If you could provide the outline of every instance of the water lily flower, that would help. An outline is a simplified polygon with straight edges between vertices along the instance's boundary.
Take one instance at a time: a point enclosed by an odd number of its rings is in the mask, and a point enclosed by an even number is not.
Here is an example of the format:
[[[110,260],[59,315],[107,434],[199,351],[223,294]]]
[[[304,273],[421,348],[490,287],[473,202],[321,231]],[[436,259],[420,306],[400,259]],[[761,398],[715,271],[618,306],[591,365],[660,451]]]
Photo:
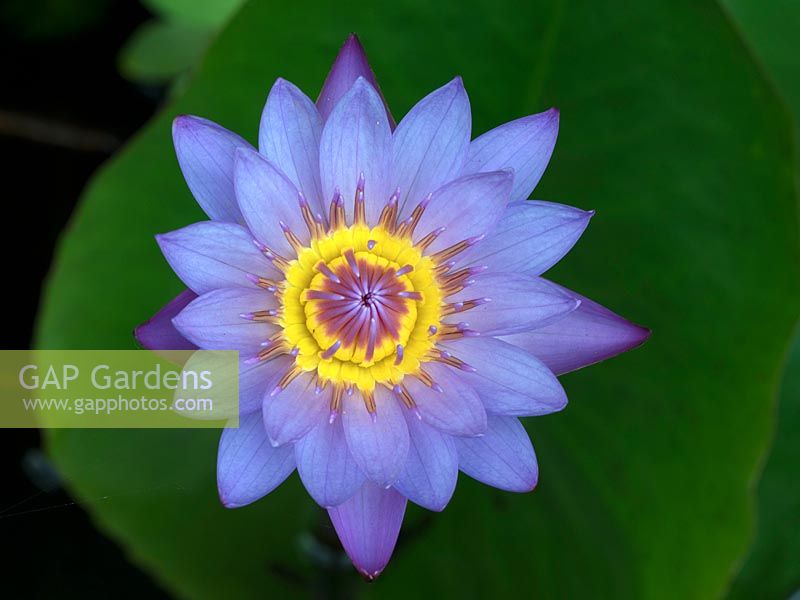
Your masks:
[[[454,493],[459,471],[492,487],[525,493],[537,486],[538,468],[533,446],[519,418],[561,411],[568,400],[556,376],[641,345],[650,332],[542,276],[577,242],[593,213],[559,204],[528,200],[553,153],[560,116],[556,109],[514,120],[472,139],[470,103],[460,77],[422,98],[396,126],[359,42],[352,35],[339,53],[316,103],[288,81],[277,79],[268,96],[258,131],[258,148],[212,121],[179,115],[172,129],[178,161],[191,192],[210,219],[156,237],[169,265],[188,288],[135,332],[142,347],[231,349],[240,351],[240,427],[223,430],[218,451],[218,488],[223,505],[238,508],[264,497],[296,470],[310,495],[326,510],[350,559],[365,577],[372,580],[384,569],[394,549],[408,500],[433,511],[442,511]]]

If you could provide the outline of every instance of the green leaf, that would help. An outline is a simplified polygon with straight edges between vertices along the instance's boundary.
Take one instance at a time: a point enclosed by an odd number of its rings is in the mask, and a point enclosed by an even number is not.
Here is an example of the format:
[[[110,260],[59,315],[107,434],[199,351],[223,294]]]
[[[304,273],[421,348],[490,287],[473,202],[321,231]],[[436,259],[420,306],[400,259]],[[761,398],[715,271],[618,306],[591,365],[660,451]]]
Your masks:
[[[754,524],[750,484],[770,435],[777,378],[800,298],[797,219],[789,120],[773,91],[715,2],[650,1],[627,5],[624,11],[606,4],[549,0],[408,0],[378,7],[316,1],[280,5],[264,0],[248,4],[214,44],[188,90],[95,178],[60,248],[43,306],[38,339],[41,347],[130,347],[130,330],[181,289],[151,239],[152,235],[203,218],[184,185],[170,145],[170,118],[184,112],[206,116],[254,140],[266,91],[277,76],[285,76],[314,96],[347,32],[358,30],[396,115],[402,115],[421,96],[460,72],[470,93],[476,134],[507,120],[558,105],[562,117],[559,144],[536,197],[598,210],[588,232],[551,277],[654,329],[653,337],[643,349],[562,378],[572,402],[563,413],[528,421],[542,469],[538,490],[526,495],[501,494],[462,477],[451,505],[440,515],[413,509],[393,561],[378,583],[366,587],[348,570],[342,580],[308,532],[331,537],[323,514],[305,495],[296,479],[252,507],[227,512],[216,504],[214,486],[215,436],[203,431],[54,431],[49,449],[74,490],[93,510],[99,525],[173,590],[192,598],[288,596],[315,593],[407,598],[422,591],[433,597],[513,597],[709,598],[719,596],[748,544]]]
[[[121,73],[129,79],[145,83],[162,83],[170,80],[186,71],[199,60],[213,36],[213,30],[196,26],[190,26],[180,23],[165,22],[153,20],[141,25],[127,41],[120,54],[119,60]]]
[[[169,20],[188,24],[213,27],[218,27],[222,25],[244,4],[245,0],[143,0],[143,3],[156,13]]]
[[[758,486],[758,532],[754,543],[729,593],[730,598],[757,598],[783,600],[800,588],[800,527],[796,526],[797,516],[800,512],[800,481],[796,459],[800,450],[800,335],[795,340],[784,374],[775,437]],[[800,139],[800,54],[797,50],[796,35],[800,27],[800,3],[793,0],[778,0],[766,3],[755,0],[724,0],[726,5],[758,57],[766,67],[794,115],[795,139]],[[795,153],[796,164],[800,168],[800,155]]]
[[[764,64],[787,101],[796,117],[800,116],[800,53],[797,48],[796,35],[800,28],[800,4],[794,0],[776,0],[766,3],[755,0],[723,0],[723,4],[728,8],[737,24],[742,30],[747,40],[759,58]]]
[[[784,600],[800,589],[800,570],[797,559],[800,554],[800,536],[797,525],[797,517],[800,513],[800,478],[798,474],[798,441],[800,437],[800,334],[795,339],[786,367],[779,403],[777,427],[773,444],[758,487],[759,508],[758,515],[758,534],[741,571],[736,578],[729,594],[729,598],[749,599],[754,598]]]

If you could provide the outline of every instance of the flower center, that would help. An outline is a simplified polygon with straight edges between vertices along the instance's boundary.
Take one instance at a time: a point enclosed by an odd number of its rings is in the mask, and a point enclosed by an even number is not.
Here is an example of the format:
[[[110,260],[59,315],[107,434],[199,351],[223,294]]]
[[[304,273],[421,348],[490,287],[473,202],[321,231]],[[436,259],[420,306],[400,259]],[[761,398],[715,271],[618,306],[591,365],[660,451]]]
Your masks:
[[[368,366],[396,352],[398,346],[405,346],[416,321],[416,302],[423,299],[405,274],[411,271],[411,266],[404,268],[381,256],[368,252],[354,252],[348,248],[343,255],[327,263],[320,263],[310,285],[301,296],[304,307],[308,329],[321,348],[325,348],[323,358],[331,357],[361,365]]]
[[[391,385],[401,382],[405,374],[413,373],[433,347],[433,332],[437,331],[440,319],[441,297],[430,259],[422,255],[409,238],[396,236],[379,225],[373,228],[357,224],[349,227],[340,227],[298,249],[297,259],[288,262],[284,287],[281,291],[283,336],[285,343],[295,349],[297,366],[304,371],[316,371],[320,382],[371,390],[377,382]]]
[[[468,310],[482,301],[446,303],[445,298],[469,285],[470,277],[484,268],[476,267],[453,270],[453,257],[478,241],[481,237],[464,240],[430,255],[425,254],[428,247],[444,229],[436,230],[414,241],[413,234],[428,201],[420,203],[408,218],[398,223],[397,193],[391,197],[373,228],[366,223],[362,176],[356,194],[353,223],[348,226],[341,196],[337,194],[332,201],[327,225],[320,215],[312,215],[308,203],[300,196],[300,209],[309,232],[309,241],[305,243],[281,222],[281,226],[297,258],[284,258],[258,242],[260,249],[285,276],[279,281],[252,276],[255,284],[275,294],[280,302],[280,309],[244,315],[245,318],[267,321],[279,325],[279,330],[264,344],[265,348],[251,360],[264,361],[289,353],[295,360],[272,393],[277,393],[302,372],[314,372],[317,390],[333,386],[332,414],[337,412],[343,392],[358,389],[373,412],[373,390],[377,384],[403,392],[403,379],[411,375],[431,386],[436,385],[421,367],[425,362],[440,361],[461,369],[469,366],[436,348],[437,341],[467,335],[466,323],[450,324],[441,322],[443,317]]]

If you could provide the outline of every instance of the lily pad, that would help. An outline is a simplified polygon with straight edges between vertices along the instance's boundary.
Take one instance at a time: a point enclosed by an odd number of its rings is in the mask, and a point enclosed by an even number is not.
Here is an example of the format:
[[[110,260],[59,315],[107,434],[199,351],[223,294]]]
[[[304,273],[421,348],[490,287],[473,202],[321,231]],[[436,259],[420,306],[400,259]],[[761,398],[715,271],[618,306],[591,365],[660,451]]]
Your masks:
[[[739,598],[743,600],[756,597],[764,599],[785,600],[800,589],[800,569],[797,559],[800,554],[800,534],[798,530],[800,510],[800,478],[798,478],[797,447],[800,436],[800,336],[798,334],[792,347],[786,367],[779,403],[777,426],[773,443],[758,488],[758,533],[741,570],[735,579],[728,595],[732,599]]]
[[[125,43],[119,58],[120,70],[125,77],[134,81],[153,84],[164,83],[185,72],[198,61],[214,34],[213,30],[207,28],[164,21],[152,20],[140,26]]]
[[[143,0],[143,3],[156,13],[168,20],[189,25],[212,27],[219,27],[228,19],[244,4],[245,0]]]
[[[795,340],[785,369],[775,434],[758,486],[758,528],[757,535],[741,570],[731,586],[729,598],[757,598],[783,600],[800,589],[800,519],[800,480],[796,458],[800,453],[800,334]],[[800,27],[800,4],[791,0],[782,0],[766,4],[755,0],[725,0],[725,4],[746,37],[758,59],[762,61],[794,115],[795,140],[800,138],[800,57],[793,37]],[[800,170],[800,156],[795,151],[795,163]]]

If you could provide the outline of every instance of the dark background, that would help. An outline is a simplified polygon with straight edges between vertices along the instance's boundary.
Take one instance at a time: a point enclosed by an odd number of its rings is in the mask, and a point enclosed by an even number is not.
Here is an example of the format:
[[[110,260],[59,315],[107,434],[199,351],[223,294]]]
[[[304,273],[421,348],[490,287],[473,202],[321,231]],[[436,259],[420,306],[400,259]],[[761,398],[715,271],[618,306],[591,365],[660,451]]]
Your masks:
[[[40,291],[58,238],[91,174],[154,113],[166,92],[162,88],[137,86],[120,77],[116,60],[122,44],[150,14],[136,2],[110,2],[90,0],[63,3],[4,0],[0,4],[0,154],[3,192],[4,310],[2,345],[3,349],[30,348]],[[130,564],[119,548],[95,530],[87,513],[66,494],[40,448],[40,436],[37,430],[3,430],[2,459],[3,484],[0,488],[0,536],[8,554],[0,570],[6,598],[46,598],[78,596],[82,598],[159,598],[167,596],[145,575]],[[71,12],[69,17],[58,12],[64,7]]]

